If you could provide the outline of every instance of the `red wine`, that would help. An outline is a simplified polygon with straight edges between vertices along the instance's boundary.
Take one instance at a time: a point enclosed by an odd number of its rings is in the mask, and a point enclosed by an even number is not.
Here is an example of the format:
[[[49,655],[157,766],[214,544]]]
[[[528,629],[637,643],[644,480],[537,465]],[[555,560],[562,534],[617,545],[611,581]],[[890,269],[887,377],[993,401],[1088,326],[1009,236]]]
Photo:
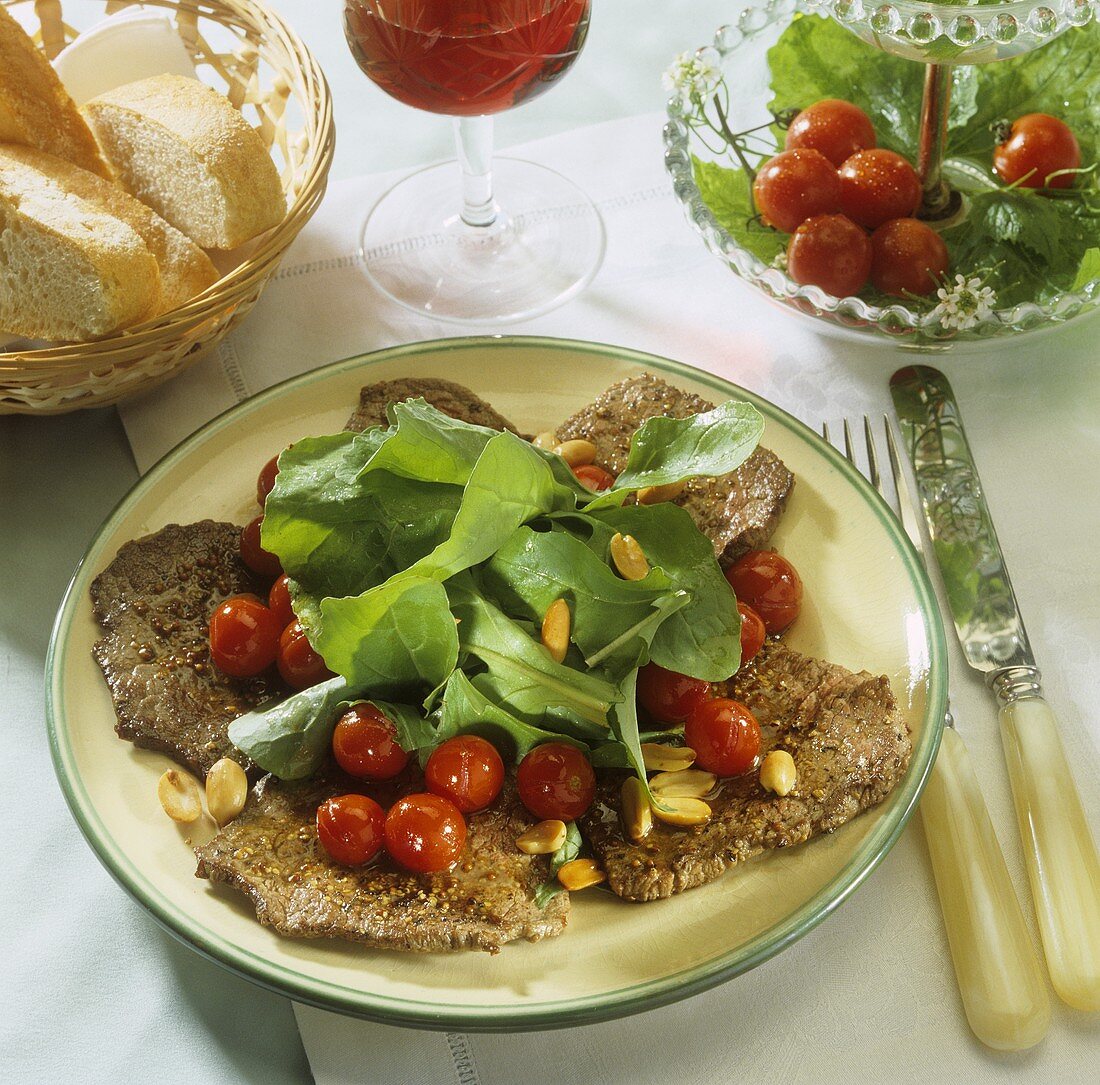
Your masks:
[[[543,92],[566,71],[582,48],[588,29],[590,0],[347,0],[345,7],[345,34],[357,63],[374,82],[393,97],[415,107],[437,113],[467,116],[491,114],[509,109]]]

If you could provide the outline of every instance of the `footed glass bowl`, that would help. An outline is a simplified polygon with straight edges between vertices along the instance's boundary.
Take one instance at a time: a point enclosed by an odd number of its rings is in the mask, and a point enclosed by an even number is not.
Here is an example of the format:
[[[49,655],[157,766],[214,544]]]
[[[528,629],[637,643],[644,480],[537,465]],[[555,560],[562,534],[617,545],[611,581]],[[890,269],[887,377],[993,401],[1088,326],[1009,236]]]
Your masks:
[[[710,132],[701,135],[689,96],[675,92],[668,102],[664,134],[666,167],[689,220],[710,250],[744,280],[784,306],[818,320],[821,330],[923,350],[955,348],[996,338],[1053,329],[1100,309],[1100,276],[1039,302],[1026,300],[1002,309],[982,303],[961,328],[949,302],[921,306],[902,301],[879,304],[858,296],[836,297],[817,287],[800,285],[786,274],[782,259],[768,263],[732,236],[701,193],[693,160],[736,168],[734,153]],[[933,62],[933,57],[910,52],[899,35],[885,30],[886,25],[910,26],[918,14],[934,14],[943,26],[945,13],[971,16],[986,46],[993,50],[998,16],[1012,17],[1023,28],[1036,12],[1055,12],[1053,29],[1043,37],[1043,44],[1073,25],[1070,16],[1089,22],[1093,0],[1058,0],[1049,8],[1027,2],[960,7],[904,0],[876,8],[856,0],[750,0],[735,22],[718,29],[712,45],[700,48],[693,56],[714,81],[724,81],[727,93],[726,118],[731,133],[764,127],[772,118],[767,105],[772,97],[767,52],[801,13],[826,14],[884,51]],[[972,161],[947,159],[943,175],[963,189],[993,183]],[[1019,39],[1026,31],[1019,30],[1015,54],[1038,46],[1037,31],[1028,30],[1027,47]],[[890,18],[877,30],[874,18],[889,9],[903,21]],[[954,285],[955,269],[950,270],[949,285]],[[907,153],[915,161],[917,147]],[[995,54],[1007,58],[1010,51]]]

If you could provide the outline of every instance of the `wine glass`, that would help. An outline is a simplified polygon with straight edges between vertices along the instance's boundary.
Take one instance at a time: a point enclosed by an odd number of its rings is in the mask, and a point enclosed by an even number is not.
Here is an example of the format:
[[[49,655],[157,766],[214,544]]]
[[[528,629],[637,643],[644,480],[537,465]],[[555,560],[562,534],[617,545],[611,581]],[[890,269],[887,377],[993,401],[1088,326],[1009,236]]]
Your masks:
[[[602,262],[605,240],[603,223],[590,198],[554,170],[515,158],[492,158],[493,115],[534,98],[559,79],[579,54],[587,34],[591,0],[345,0],[345,34],[355,60],[372,81],[397,100],[417,108],[454,117],[458,164],[461,168],[461,205],[454,163],[426,167],[396,184],[373,206],[362,229],[360,255],[369,277],[384,293],[407,308],[450,322],[502,324],[537,315],[571,298],[591,281]]]

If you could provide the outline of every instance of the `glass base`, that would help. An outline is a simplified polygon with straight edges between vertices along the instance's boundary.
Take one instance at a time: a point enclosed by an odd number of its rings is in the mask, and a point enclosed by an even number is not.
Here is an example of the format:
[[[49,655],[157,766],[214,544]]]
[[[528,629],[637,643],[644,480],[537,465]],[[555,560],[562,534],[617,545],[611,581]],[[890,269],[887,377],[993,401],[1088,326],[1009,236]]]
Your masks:
[[[395,184],[373,207],[360,233],[360,259],[369,278],[380,291],[405,308],[445,321],[486,325],[503,324],[537,316],[571,299],[592,281],[602,262],[605,246],[605,228],[596,206],[578,187],[553,170],[519,159],[493,158],[494,195],[499,202],[497,219],[489,226],[469,226],[459,216],[461,175],[456,162],[427,167]],[[442,209],[457,209],[445,217]]]

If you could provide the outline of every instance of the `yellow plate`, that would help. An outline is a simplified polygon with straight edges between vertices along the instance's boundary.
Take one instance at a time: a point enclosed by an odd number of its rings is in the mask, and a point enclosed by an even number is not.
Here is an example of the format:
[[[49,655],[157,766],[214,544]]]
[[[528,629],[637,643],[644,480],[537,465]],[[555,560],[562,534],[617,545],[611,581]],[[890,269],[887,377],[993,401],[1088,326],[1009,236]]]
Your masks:
[[[343,361],[276,386],[215,419],[171,452],[139,482],[102,526],[75,575],[57,618],[48,661],[48,719],[55,766],[68,802],[87,839],[111,873],[169,931],[205,955],[260,984],[312,1005],[392,1023],[444,1029],[545,1028],[598,1021],[650,1008],[699,992],[760,964],[807,932],[840,904],[886,854],[912,812],[938,745],[946,700],[944,636],[929,584],[917,557],[885,506],[853,468],[806,427],[772,405],[723,380],[674,362],[624,349],[564,340],[492,336],[413,344]],[[888,676],[914,738],[909,772],[887,801],[835,833],[736,869],[714,883],[665,901],[633,906],[599,891],[575,895],[568,929],[559,939],[508,945],[496,956],[472,952],[424,955],[373,951],[339,940],[286,940],[257,923],[242,896],[194,877],[195,863],[184,834],[162,814],[154,793],[167,759],[117,739],[109,693],[90,652],[97,635],[87,588],[123,543],[172,523],[214,518],[244,523],[254,515],[255,475],[273,452],[302,436],[341,429],[364,383],[404,376],[443,377],[468,385],[529,433],[548,429],[618,379],[648,370],[712,400],[747,398],[766,415],[764,443],[785,461],[798,480],[774,543],[799,569],[806,587],[805,607],[788,640],[798,651]]]

